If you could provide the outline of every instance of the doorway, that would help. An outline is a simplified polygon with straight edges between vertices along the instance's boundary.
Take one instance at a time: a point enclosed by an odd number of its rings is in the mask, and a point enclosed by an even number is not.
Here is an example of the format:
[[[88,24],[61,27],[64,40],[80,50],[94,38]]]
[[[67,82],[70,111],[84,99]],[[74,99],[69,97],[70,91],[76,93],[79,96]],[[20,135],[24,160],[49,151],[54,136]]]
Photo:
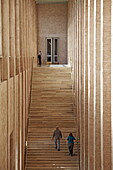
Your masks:
[[[47,47],[46,48],[47,62],[47,63],[52,64],[58,64],[59,63],[58,60],[58,38],[47,38],[46,41]]]

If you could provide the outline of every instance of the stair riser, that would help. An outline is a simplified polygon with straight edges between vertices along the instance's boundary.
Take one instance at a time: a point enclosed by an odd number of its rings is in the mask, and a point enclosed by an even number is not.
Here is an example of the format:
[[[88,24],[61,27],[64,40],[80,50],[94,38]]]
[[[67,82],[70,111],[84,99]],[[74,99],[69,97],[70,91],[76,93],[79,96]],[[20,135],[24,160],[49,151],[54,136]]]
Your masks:
[[[31,101],[28,125],[27,148],[26,166],[25,170],[56,170],[60,169],[71,170],[78,170],[79,164],[78,153],[80,152],[79,147],[80,149],[80,143],[75,142],[74,149],[74,157],[69,156],[68,152],[67,137],[71,131],[76,137],[77,127],[77,120],[76,115],[73,114],[72,80],[71,79],[71,68],[67,67],[54,68],[52,67],[39,67],[34,69],[33,74],[33,79],[31,97]],[[60,127],[63,136],[61,140],[61,149],[59,153],[54,147],[54,140],[52,140],[52,136],[56,126]]]

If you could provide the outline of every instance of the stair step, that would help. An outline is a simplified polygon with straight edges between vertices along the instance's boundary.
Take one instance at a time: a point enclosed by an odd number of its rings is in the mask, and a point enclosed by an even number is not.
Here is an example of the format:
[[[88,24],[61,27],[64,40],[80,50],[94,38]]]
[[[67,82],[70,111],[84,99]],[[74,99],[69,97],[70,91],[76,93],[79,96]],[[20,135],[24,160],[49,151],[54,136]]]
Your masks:
[[[44,166],[38,168],[36,167],[31,167],[24,169],[27,170],[58,170],[60,167],[54,168],[55,167],[42,167]],[[66,167],[68,168],[65,167],[65,169],[66,170],[79,170],[79,168],[77,167]],[[60,168],[64,168],[64,167],[62,167]]]
[[[58,67],[60,68],[54,67],[38,67],[33,69],[33,79],[31,96],[30,113],[29,112],[28,127],[27,145],[26,156],[26,161],[25,170],[56,170],[60,169],[71,170],[79,170],[79,162],[78,155],[80,152],[80,142],[75,140],[75,143],[73,152],[74,154],[72,158],[68,153],[67,138],[71,131],[76,138],[77,126],[77,117],[73,113],[72,88],[71,71],[71,67]],[[52,140],[52,136],[56,126],[59,126],[62,133],[61,145],[61,150],[58,152],[54,147],[54,140]]]

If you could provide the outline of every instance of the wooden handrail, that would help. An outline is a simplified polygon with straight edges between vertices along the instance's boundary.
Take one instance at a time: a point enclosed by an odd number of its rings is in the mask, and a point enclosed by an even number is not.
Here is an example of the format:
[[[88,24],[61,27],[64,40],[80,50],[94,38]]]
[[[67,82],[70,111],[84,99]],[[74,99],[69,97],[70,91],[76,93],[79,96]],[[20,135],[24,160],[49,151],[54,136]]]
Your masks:
[[[31,77],[30,86],[30,90],[29,103],[28,109],[28,113],[29,115],[30,111],[31,97],[32,85],[33,73],[33,69],[34,61],[34,57],[32,58],[31,71]],[[25,168],[26,161],[27,149],[27,141],[28,131],[29,117],[27,119],[27,126],[26,133],[25,146],[25,152],[24,157],[25,155],[24,159],[25,157],[24,168]]]

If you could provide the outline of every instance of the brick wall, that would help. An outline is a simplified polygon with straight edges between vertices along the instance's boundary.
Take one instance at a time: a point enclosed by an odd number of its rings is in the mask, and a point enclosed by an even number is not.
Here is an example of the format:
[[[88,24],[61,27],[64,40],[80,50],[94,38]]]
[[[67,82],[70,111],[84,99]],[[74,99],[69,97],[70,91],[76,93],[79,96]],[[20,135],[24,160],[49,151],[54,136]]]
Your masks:
[[[46,64],[47,57],[46,54],[46,38],[53,37],[58,37],[58,49],[59,63],[62,64],[62,63],[66,64],[67,62],[67,4],[44,4],[42,5],[38,5],[38,51],[42,50],[42,63],[45,64]]]

